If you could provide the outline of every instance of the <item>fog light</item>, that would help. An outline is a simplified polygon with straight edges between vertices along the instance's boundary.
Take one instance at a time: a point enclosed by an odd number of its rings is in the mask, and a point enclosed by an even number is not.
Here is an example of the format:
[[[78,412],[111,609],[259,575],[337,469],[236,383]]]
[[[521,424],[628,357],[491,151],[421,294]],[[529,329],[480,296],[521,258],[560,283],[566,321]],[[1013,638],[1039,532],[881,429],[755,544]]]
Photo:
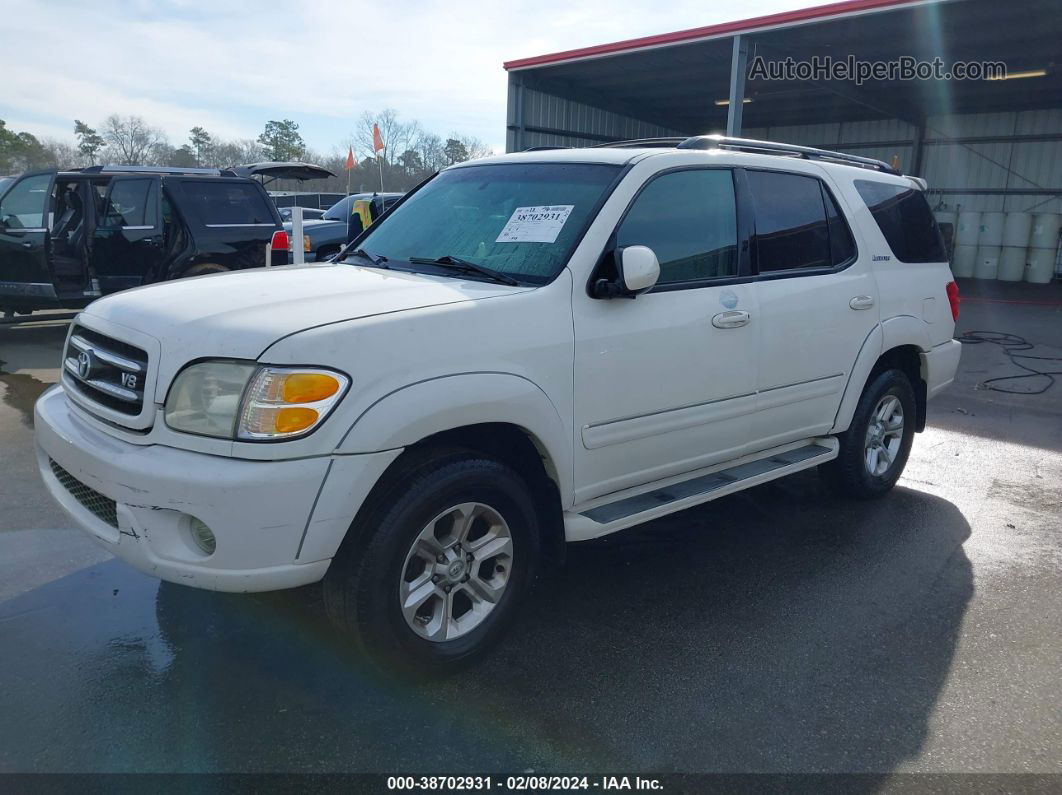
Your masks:
[[[190,528],[192,539],[200,550],[208,555],[213,554],[216,549],[216,539],[213,533],[205,523],[195,517],[191,517],[190,522]]]

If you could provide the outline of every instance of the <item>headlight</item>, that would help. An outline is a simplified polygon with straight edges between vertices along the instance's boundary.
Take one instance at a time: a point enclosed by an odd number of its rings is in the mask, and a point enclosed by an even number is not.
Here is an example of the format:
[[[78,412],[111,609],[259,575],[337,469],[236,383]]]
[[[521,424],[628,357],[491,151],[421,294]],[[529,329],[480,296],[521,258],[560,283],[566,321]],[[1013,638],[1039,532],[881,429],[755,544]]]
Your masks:
[[[287,438],[307,433],[321,422],[343,395],[349,382],[346,376],[335,371],[261,367],[252,378],[243,401],[237,438],[254,440]]]
[[[278,440],[304,435],[321,423],[346,391],[350,380],[341,373],[322,369],[265,367],[246,362],[214,361],[191,365],[180,373],[171,388],[165,406],[165,421],[173,430],[220,438],[250,440]]]

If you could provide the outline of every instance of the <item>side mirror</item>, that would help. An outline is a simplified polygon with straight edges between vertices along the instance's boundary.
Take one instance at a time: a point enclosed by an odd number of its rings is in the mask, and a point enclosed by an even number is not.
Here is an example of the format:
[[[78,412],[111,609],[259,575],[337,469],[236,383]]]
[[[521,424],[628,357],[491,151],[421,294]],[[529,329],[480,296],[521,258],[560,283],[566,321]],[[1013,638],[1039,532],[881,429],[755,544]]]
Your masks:
[[[618,249],[615,253],[618,275],[617,281],[613,282],[601,278],[595,282],[593,292],[594,298],[604,298],[625,297],[632,298],[651,289],[658,281],[660,273],[659,262],[653,250],[646,246],[636,245]]]

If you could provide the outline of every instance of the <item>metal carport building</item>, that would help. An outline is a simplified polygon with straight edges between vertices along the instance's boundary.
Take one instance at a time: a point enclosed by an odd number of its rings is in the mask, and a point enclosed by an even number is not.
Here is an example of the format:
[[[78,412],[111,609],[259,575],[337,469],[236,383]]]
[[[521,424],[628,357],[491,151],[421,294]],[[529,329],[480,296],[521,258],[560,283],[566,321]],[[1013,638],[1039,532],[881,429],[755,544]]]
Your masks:
[[[825,6],[505,62],[508,75],[507,150],[546,146],[584,146],[650,136],[681,136],[717,132],[833,149],[885,160],[929,181],[937,209],[994,212],[1062,213],[1062,77],[1055,65],[1062,47],[1062,7],[1057,0],[850,0]],[[939,57],[948,69],[955,62],[1003,62],[1009,79],[951,80],[893,80],[771,79],[747,75],[758,57],[765,62],[807,62],[830,55],[836,62],[852,57],[864,62],[891,62],[906,56],[928,63]]]

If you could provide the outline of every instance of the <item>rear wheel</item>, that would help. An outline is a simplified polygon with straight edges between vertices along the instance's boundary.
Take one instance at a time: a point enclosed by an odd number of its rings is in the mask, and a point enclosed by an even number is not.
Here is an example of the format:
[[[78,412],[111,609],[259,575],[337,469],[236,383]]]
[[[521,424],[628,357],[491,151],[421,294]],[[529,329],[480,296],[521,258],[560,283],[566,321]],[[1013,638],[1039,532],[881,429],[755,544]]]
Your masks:
[[[473,452],[453,451],[427,457],[395,472],[376,490],[352,527],[324,582],[325,606],[333,623],[351,635],[376,663],[439,673],[459,667],[485,652],[509,627],[537,569],[538,527],[529,489],[521,476],[504,463]]]
[[[913,388],[906,374],[897,368],[878,373],[865,388],[847,431],[839,435],[840,448],[838,458],[819,468],[826,482],[839,494],[860,499],[881,496],[892,488],[903,472],[913,441],[916,417],[916,404]]]

